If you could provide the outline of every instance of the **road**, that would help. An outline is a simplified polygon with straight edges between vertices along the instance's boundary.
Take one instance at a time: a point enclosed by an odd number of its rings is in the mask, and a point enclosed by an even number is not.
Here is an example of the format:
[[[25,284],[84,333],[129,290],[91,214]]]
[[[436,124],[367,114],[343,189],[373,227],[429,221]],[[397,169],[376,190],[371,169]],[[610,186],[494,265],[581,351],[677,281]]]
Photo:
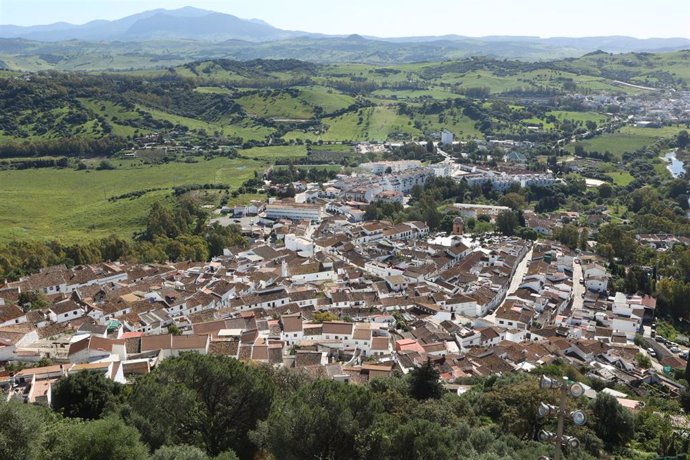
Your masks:
[[[507,295],[510,295],[517,291],[522,283],[523,279],[527,272],[529,262],[531,261],[533,253],[533,245],[525,255],[518,265],[512,278],[510,286],[507,292]]]
[[[583,295],[585,292],[585,286],[579,283],[583,276],[581,264],[577,263],[573,263],[573,287],[572,292],[573,298],[572,311],[581,310],[583,307]]]
[[[445,163],[455,163],[455,161],[448,153],[443,151],[439,148],[437,147],[435,151],[446,159],[442,162]]]
[[[660,89],[658,88],[649,87],[645,86],[637,85],[617,80],[614,80],[613,83],[618,84],[624,86],[640,89],[652,91],[660,91]]]

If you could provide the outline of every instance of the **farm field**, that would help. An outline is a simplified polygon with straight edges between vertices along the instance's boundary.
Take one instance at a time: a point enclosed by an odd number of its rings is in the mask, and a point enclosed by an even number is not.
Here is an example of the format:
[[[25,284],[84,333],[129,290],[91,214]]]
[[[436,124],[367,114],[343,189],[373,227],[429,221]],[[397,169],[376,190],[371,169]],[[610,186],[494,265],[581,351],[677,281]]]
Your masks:
[[[582,145],[586,151],[597,151],[602,153],[608,151],[620,159],[625,152],[632,152],[646,146],[650,145],[660,138],[669,138],[675,136],[682,128],[673,127],[651,128],[645,128],[631,127],[625,126],[615,133],[606,133],[591,139],[579,141],[568,146],[569,151],[574,152],[575,145]]]
[[[48,169],[0,171],[0,241],[34,239],[42,240],[57,239],[69,243],[115,234],[126,237],[142,229],[145,217],[152,203],[170,195],[170,190],[152,192],[135,199],[123,199],[112,202],[107,199],[130,192],[152,188],[169,188],[186,184],[219,183],[231,185],[231,190],[238,188],[246,179],[253,177],[254,171],[263,169],[263,163],[251,160],[215,158],[197,163],[172,163],[157,165],[131,167],[125,159],[121,169],[99,171],[95,170],[77,171],[70,169]]]
[[[290,146],[277,146],[259,147],[241,150],[240,153],[242,157],[254,160],[265,160],[274,161],[278,159],[291,159],[305,157],[307,153],[306,147],[302,145],[292,145]]]
[[[605,174],[610,177],[611,177],[616,185],[622,186],[626,186],[634,181],[634,177],[626,171],[620,172],[610,172]]]

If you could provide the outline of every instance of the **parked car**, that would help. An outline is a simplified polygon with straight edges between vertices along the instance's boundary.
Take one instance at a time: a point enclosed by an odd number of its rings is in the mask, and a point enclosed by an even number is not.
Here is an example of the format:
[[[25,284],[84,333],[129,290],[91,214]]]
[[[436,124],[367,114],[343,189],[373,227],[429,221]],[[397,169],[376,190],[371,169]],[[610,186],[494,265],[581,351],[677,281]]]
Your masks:
[[[671,348],[670,346],[670,351],[675,354],[675,353],[679,353],[681,351],[678,347],[674,346],[672,346]]]

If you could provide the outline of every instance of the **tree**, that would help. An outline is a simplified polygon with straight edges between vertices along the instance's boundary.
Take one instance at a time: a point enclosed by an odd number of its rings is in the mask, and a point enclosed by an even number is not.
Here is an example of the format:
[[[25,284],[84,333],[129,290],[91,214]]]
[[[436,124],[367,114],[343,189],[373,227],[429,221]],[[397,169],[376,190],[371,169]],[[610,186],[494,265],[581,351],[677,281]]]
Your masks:
[[[571,224],[565,224],[557,233],[558,240],[563,244],[573,249],[578,246],[579,238],[580,235],[578,229],[575,225]]]
[[[132,423],[139,428],[145,440],[154,450],[164,444],[185,444],[203,448],[210,455],[214,456],[232,449],[242,458],[253,457],[255,446],[249,441],[248,432],[256,427],[257,422],[268,415],[273,400],[274,385],[262,370],[248,366],[234,359],[222,356],[201,355],[194,353],[185,353],[179,357],[166,359],[154,371],[138,381],[130,399],[132,413],[128,414]]]
[[[344,384],[330,380],[320,380],[303,386],[291,397],[275,404],[266,420],[261,422],[258,428],[252,435],[252,439],[261,447],[272,453],[274,457],[286,460],[317,459],[342,459],[363,458],[368,434],[377,414],[383,410],[381,403],[367,387]]]
[[[606,198],[610,198],[613,194],[613,189],[612,187],[609,183],[605,182],[598,187],[598,193],[600,197],[606,199]]]
[[[46,445],[46,449],[50,454],[45,457],[63,460],[129,460],[148,459],[148,452],[145,445],[140,441],[139,434],[136,429],[125,424],[121,419],[114,417],[109,417],[105,419],[85,422],[74,419],[66,419],[51,430]]]
[[[10,460],[22,460],[36,458],[45,434],[45,426],[44,419],[51,416],[48,410],[15,402],[6,402],[4,397],[0,402],[0,458]]]
[[[496,226],[498,230],[505,235],[508,236],[514,235],[519,224],[519,220],[513,211],[504,210],[499,213],[496,217]]]
[[[312,317],[313,321],[316,323],[321,323],[331,321],[337,321],[340,319],[337,315],[332,312],[315,312]]]
[[[40,309],[44,308],[48,306],[48,302],[45,297],[41,292],[37,291],[24,291],[19,294],[18,300],[18,304],[26,310],[31,310]]]
[[[485,388],[478,403],[480,414],[488,416],[498,424],[504,432],[509,432],[522,439],[534,439],[543,424],[543,420],[539,417],[537,412],[540,402],[552,403],[554,395],[539,389],[538,380],[525,375],[511,374],[501,378],[493,376],[484,384]],[[560,369],[558,374],[563,375]]]
[[[638,279],[635,273],[635,271],[630,268],[625,272],[624,284],[624,288],[625,292],[629,294],[633,294],[637,293],[638,289]]]
[[[498,201],[499,205],[504,206],[510,207],[513,211],[517,211],[522,209],[526,206],[526,201],[524,196],[518,193],[510,192],[502,196]]]
[[[118,402],[122,393],[122,385],[107,378],[102,372],[92,371],[81,371],[58,381],[52,391],[52,407],[66,417],[79,418],[87,420],[100,418],[106,409],[111,408]]]
[[[614,396],[601,392],[597,394],[597,398],[590,403],[590,408],[593,414],[593,425],[596,435],[603,440],[608,449],[623,446],[634,437],[635,432],[633,415],[620,405]]]
[[[690,137],[687,130],[682,130],[678,132],[676,139],[676,143],[679,148],[686,148],[689,144],[690,146]]]
[[[578,248],[582,250],[582,251],[586,251],[588,248],[589,230],[586,228],[584,228],[580,231],[578,243]]]
[[[652,366],[651,365],[651,361],[648,355],[642,353],[638,353],[637,355],[636,353],[635,359],[639,367],[643,369],[647,369]]]
[[[385,457],[403,460],[431,459],[442,460],[447,459],[449,460],[459,458],[453,446],[456,441],[451,428],[419,418],[415,418],[401,425],[397,423],[388,435],[390,442]]]
[[[443,388],[439,380],[440,374],[433,366],[429,358],[426,363],[414,369],[410,373],[410,392],[411,396],[418,400],[437,399],[441,397],[443,393]]]
[[[183,445],[177,445],[175,446],[164,446],[154,452],[155,453],[151,456],[151,460],[211,460],[203,450],[193,446]]]

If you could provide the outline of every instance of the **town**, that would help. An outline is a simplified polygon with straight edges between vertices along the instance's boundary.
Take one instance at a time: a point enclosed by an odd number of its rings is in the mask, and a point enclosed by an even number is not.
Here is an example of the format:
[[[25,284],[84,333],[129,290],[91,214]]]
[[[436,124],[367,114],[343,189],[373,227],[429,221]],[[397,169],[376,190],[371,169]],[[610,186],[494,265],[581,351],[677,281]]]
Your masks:
[[[148,373],[167,358],[186,352],[219,355],[301,371],[322,378],[355,383],[409,372],[428,361],[434,365],[449,391],[463,392],[462,378],[531,371],[558,359],[590,368],[588,376],[608,384],[623,384],[640,397],[655,391],[676,399],[685,388],[666,375],[674,369],[685,369],[688,348],[655,340],[655,298],[612,292],[606,263],[592,251],[575,250],[549,238],[551,230],[562,223],[556,214],[549,223],[535,216],[525,219],[543,238],[533,241],[496,234],[473,234],[464,227],[468,219],[496,220],[508,207],[457,203],[451,232],[434,232],[422,221],[363,220],[364,208],[372,201],[406,202],[413,187],[436,175],[464,181],[491,181],[500,189],[505,184],[552,186],[556,179],[548,173],[506,174],[467,168],[451,161],[426,167],[420,161],[387,161],[361,164],[362,173],[338,177],[324,184],[295,183],[296,196],[221,210],[227,216],[216,219],[229,225],[239,221],[252,242],[246,250],[228,251],[210,261],[151,264],[103,263],[75,267],[53,266],[0,287],[0,361],[35,364],[15,372],[3,371],[0,382],[9,399],[51,405],[51,388],[63,377],[85,370],[96,371],[121,384]],[[640,402],[614,390],[608,389],[624,407],[636,411]],[[662,244],[652,235],[641,235],[645,244]],[[594,398],[597,391],[587,387],[586,396]],[[579,218],[571,212],[561,218]]]
[[[170,9],[168,2],[8,0],[0,30],[0,460],[337,460],[578,459],[685,460],[690,453],[690,45],[687,25],[688,7],[677,2],[620,7],[603,2],[432,1],[420,6],[384,1],[319,2],[193,2]]]

